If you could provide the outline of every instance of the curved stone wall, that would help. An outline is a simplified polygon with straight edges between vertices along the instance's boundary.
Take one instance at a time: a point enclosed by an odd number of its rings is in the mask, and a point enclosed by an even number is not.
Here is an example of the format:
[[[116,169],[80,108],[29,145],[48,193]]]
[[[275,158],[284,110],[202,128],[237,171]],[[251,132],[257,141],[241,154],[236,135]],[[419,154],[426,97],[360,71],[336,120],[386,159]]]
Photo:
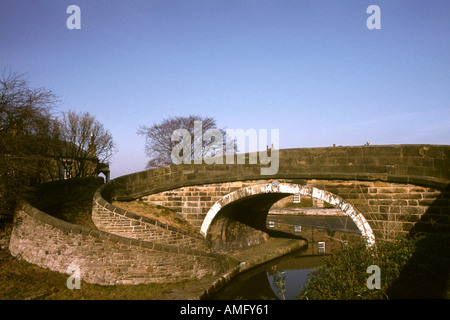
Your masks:
[[[228,261],[221,256],[203,251],[181,246],[170,245],[158,242],[135,239],[123,237],[95,229],[69,223],[51,216],[39,210],[26,201],[22,201],[16,210],[14,224],[9,247],[11,254],[39,266],[62,273],[68,273],[68,266],[79,267],[81,279],[87,282],[105,285],[150,283],[159,282],[171,282],[219,274],[228,268]]]
[[[113,185],[105,184],[98,189],[94,196],[92,212],[92,220],[98,229],[114,234],[125,237],[147,241],[151,241],[158,244],[175,245],[190,249],[201,250],[206,252],[210,251],[207,243],[200,234],[190,233],[186,231],[134,213],[114,206],[105,199],[111,201],[109,197]]]

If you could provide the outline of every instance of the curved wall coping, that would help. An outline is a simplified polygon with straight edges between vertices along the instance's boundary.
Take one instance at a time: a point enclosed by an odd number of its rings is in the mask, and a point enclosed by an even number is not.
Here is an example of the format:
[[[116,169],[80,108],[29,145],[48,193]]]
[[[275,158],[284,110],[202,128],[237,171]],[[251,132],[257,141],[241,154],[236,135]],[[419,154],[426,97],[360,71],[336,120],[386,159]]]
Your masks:
[[[185,230],[163,223],[155,219],[149,218],[115,206],[109,202],[105,200],[102,196],[102,191],[110,186],[104,184],[96,191],[94,195],[94,199],[95,203],[116,214],[127,218],[133,220],[149,224],[177,233],[190,237],[199,239],[204,240],[200,234],[189,232]]]
[[[131,238],[124,237],[96,229],[70,223],[47,214],[34,207],[25,200],[22,200],[18,207],[23,209],[23,212],[37,221],[55,228],[62,232],[75,235],[80,234],[83,236],[87,236],[95,238],[101,241],[105,241],[116,244],[121,244],[141,247],[146,249],[182,254],[198,256],[204,256],[217,258],[219,255],[193,249],[188,249],[176,246],[158,243]]]

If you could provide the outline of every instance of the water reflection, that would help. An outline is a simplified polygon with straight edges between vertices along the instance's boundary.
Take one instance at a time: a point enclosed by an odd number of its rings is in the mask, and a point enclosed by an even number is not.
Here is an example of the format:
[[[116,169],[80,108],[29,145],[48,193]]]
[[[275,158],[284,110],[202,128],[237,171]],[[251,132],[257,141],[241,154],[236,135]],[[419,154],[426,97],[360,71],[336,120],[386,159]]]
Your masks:
[[[293,299],[298,295],[301,289],[306,283],[309,273],[314,267],[319,265],[325,255],[307,255],[308,249],[303,249],[257,267],[239,275],[228,284],[217,294],[210,298],[216,300],[225,300],[246,299],[244,300],[284,299],[288,300]]]
[[[277,264],[272,266],[269,271],[266,272],[268,281],[272,290],[278,299],[285,300],[292,300],[296,298],[300,292],[300,291],[306,284],[311,270],[322,262],[324,255],[318,256],[308,256],[292,257],[294,256],[285,257]]]
[[[278,299],[285,300],[292,300],[296,298],[302,288],[306,285],[308,278],[309,273],[312,269],[300,269],[296,270],[290,270],[276,271],[275,273],[271,273],[267,272],[268,280],[272,290],[276,295]]]
[[[308,240],[308,247],[300,250],[257,267],[239,275],[217,294],[210,299],[227,300],[244,299],[248,300],[277,299],[290,300],[296,298],[306,283],[310,272],[314,267],[319,266],[325,256],[341,250],[347,243],[360,236],[360,232],[352,220],[346,217],[300,216],[293,216],[269,215],[267,221],[267,229],[288,234],[293,234]]]

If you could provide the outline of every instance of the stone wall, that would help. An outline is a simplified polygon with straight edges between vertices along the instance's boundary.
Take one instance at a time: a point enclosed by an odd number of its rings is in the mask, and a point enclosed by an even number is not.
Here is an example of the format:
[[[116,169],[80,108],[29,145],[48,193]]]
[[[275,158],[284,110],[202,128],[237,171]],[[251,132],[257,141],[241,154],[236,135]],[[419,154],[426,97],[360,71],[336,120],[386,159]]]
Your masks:
[[[217,255],[198,250],[148,241],[127,238],[98,230],[72,224],[50,216],[24,202],[15,213],[15,219],[9,247],[11,254],[39,266],[63,273],[67,273],[67,268],[71,265],[77,266],[81,273],[81,279],[87,282],[105,285],[150,283],[159,282],[171,282],[219,274],[228,268],[228,261]]]
[[[357,210],[363,214],[378,237],[387,238],[395,237],[401,234],[406,234],[412,231],[417,232],[450,232],[450,190],[446,188],[442,189],[438,188],[421,186],[409,183],[398,183],[378,181],[334,181],[313,179],[308,181],[308,185],[339,195],[354,206]]]
[[[147,241],[151,241],[158,244],[174,245],[186,248],[206,251],[210,251],[207,243],[200,234],[190,233],[186,231],[134,213],[119,208],[112,205],[103,198],[102,193],[108,198],[108,189],[111,186],[105,183],[96,193],[93,200],[92,219],[97,228],[107,232],[125,237]]]
[[[207,213],[212,206],[223,197],[228,194],[239,189],[255,184],[258,181],[239,181],[235,182],[229,182],[218,184],[211,184],[195,186],[184,187],[142,197],[140,200],[151,204],[163,206],[169,208],[178,214],[178,216],[185,220],[190,222],[197,230],[199,230]]]
[[[316,179],[304,180],[280,179],[278,183],[297,183],[301,185],[309,186],[330,192],[341,197],[352,205],[365,216],[374,231],[384,238],[408,233],[412,230],[419,231],[441,231],[450,232],[450,194],[446,191],[435,188],[419,186],[411,184],[404,184],[379,181],[368,181],[320,180]],[[226,195],[238,189],[247,187],[264,181],[244,181],[228,183],[203,185],[179,188],[143,197],[140,199],[152,204],[158,204],[170,208],[199,229],[209,209],[218,201]]]
[[[308,246],[302,250],[304,255],[331,254],[341,251],[346,243],[353,243],[351,242],[361,240],[360,234],[337,231],[332,231],[325,228],[318,228],[302,225],[298,226],[294,226],[291,224],[287,224],[272,216],[268,216],[267,227],[268,229],[278,231],[307,239],[308,243]],[[319,250],[319,242],[324,242],[324,247],[320,248],[324,250]]]

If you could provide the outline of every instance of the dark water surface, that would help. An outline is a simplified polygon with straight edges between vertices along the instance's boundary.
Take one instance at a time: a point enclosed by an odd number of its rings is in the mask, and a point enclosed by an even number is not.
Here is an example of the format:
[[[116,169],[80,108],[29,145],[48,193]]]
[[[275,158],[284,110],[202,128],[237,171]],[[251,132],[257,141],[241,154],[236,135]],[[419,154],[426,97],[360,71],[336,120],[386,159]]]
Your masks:
[[[243,299],[247,300],[280,299],[292,300],[296,298],[307,282],[310,271],[315,267],[319,266],[326,255],[342,248],[343,243],[339,240],[333,240],[329,237],[330,233],[334,239],[350,234],[358,234],[359,230],[350,218],[345,217],[323,216],[301,216],[279,215],[269,215],[267,219],[268,228],[286,228],[296,235],[308,240],[308,247],[256,267],[237,276],[219,292],[210,298],[216,300],[228,300]],[[324,252],[318,251],[320,241],[325,248]],[[294,226],[302,226],[300,233],[295,231]]]
[[[234,279],[220,292],[211,298],[214,300],[234,300],[239,299],[252,300],[275,299],[284,299],[289,300],[294,299],[299,294],[301,289],[306,283],[310,271],[321,263],[324,255],[308,256],[303,255],[306,250],[301,251],[285,256],[263,265],[257,267],[239,275]],[[284,281],[280,281],[280,277],[284,277]]]

